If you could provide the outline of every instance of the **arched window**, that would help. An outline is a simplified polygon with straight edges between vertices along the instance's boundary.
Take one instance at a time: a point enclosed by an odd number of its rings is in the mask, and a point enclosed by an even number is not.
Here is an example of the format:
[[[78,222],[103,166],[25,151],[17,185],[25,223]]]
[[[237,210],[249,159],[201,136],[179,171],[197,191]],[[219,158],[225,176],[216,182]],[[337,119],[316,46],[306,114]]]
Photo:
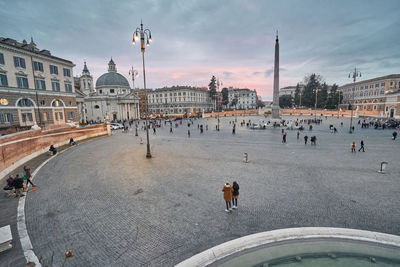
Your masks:
[[[17,106],[22,107],[33,107],[34,105],[34,103],[32,102],[33,101],[27,98],[23,98],[19,100],[17,104]]]
[[[100,108],[99,105],[95,105],[94,107],[95,109],[99,109]]]
[[[64,105],[63,101],[62,101],[58,99],[54,99],[51,104],[52,107],[64,107]]]

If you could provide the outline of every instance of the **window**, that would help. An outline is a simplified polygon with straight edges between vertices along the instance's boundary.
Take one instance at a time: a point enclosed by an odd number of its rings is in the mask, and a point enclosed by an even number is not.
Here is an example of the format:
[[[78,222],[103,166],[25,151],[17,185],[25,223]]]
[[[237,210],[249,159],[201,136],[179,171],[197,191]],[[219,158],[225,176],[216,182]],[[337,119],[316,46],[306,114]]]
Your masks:
[[[0,64],[4,65],[5,64],[4,57],[4,56],[1,52],[0,55]]]
[[[64,105],[60,100],[55,100],[52,102],[52,106],[55,107],[65,106]]]
[[[380,95],[384,95],[384,90],[381,90],[380,93]]]
[[[373,84],[370,84],[370,88],[373,88]]]
[[[40,105],[45,106],[46,103],[45,100],[41,100],[40,103]]]
[[[14,122],[13,114],[11,113],[0,113],[0,122],[1,124],[12,123]]]
[[[99,109],[99,105],[95,105],[94,107],[95,109]]]
[[[25,63],[25,59],[20,57],[14,56],[14,63],[15,67],[23,68],[25,69],[26,67]]]
[[[75,117],[75,112],[71,111],[72,112],[68,112],[68,116],[70,119],[74,119]]]
[[[99,94],[102,94],[102,90],[99,90]]]
[[[34,64],[34,70],[37,71],[43,72],[44,71],[43,68],[43,63],[35,61],[33,62]]]
[[[116,91],[114,89],[110,89],[110,93],[114,93]]]
[[[382,82],[381,85],[383,88],[385,86],[385,82]]]
[[[69,101],[69,106],[72,106],[72,101]]]
[[[17,105],[20,107],[33,107],[34,105],[33,103],[30,99],[24,98],[19,100]]]
[[[375,88],[378,88],[379,87],[379,83],[376,83],[375,86]]]
[[[55,112],[55,119],[58,121],[63,120],[63,112]]]
[[[28,112],[24,113],[21,113],[22,117],[22,121],[25,122],[33,122],[33,117],[32,113]]]
[[[53,91],[58,92],[60,91],[60,85],[58,81],[52,81],[52,87]]]
[[[55,74],[58,75],[58,67],[54,65],[50,65],[50,72],[51,74]]]
[[[44,121],[49,121],[50,119],[49,113],[47,112],[41,112],[41,120]]]
[[[37,89],[42,90],[46,90],[46,86],[45,81],[44,79],[35,79],[36,87]]]
[[[26,77],[22,76],[17,76],[17,83],[19,88],[29,88],[28,83],[28,79]]]
[[[65,91],[69,93],[72,93],[72,84],[70,83],[65,82]]]
[[[67,77],[71,77],[71,74],[70,69],[64,68],[63,71],[64,76]]]
[[[2,73],[0,73],[0,86],[8,86],[8,82],[6,74]]]
[[[377,107],[375,104],[373,108],[375,111]]]
[[[393,81],[391,81],[390,84],[390,86],[393,86]]]

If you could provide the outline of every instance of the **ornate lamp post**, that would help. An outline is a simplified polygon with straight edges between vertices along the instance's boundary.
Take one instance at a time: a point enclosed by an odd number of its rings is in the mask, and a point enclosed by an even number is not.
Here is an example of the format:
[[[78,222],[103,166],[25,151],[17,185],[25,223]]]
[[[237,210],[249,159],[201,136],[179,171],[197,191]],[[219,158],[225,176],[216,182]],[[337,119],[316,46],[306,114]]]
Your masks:
[[[338,93],[338,107],[337,105],[338,113],[337,118],[339,118],[340,112],[340,107],[339,109],[340,101],[340,94],[341,90],[338,89],[337,91]]]
[[[215,96],[216,107],[217,109],[218,122],[217,131],[221,130],[220,129],[219,125],[220,123],[219,108],[217,101],[217,94]],[[219,88],[219,86],[222,85],[222,80],[221,82],[218,78],[217,81],[217,86],[218,90],[217,92],[218,94]]]
[[[322,89],[317,89],[313,90],[315,91],[315,121],[316,123],[317,111],[317,100],[318,92]]]
[[[299,93],[300,100],[299,103],[299,108],[301,108],[301,101],[302,93]]]
[[[140,27],[141,28],[137,27],[133,35],[132,44],[135,45],[135,42],[139,40],[140,38],[141,44],[142,59],[143,67],[143,68],[144,91],[146,104],[146,118],[145,123],[146,129],[147,145],[147,149],[146,158],[151,158],[150,147],[149,135],[148,118],[148,102],[146,85],[145,66],[144,54],[145,52],[145,46],[149,46],[151,41],[152,41],[151,32],[149,29],[143,29],[143,24],[141,21]]]
[[[354,70],[355,71],[350,72],[348,76],[348,78],[353,78],[353,85],[354,87],[352,89],[352,99],[351,110],[350,127],[349,133],[352,133],[352,125],[353,111],[354,101],[355,87],[356,79],[357,77],[361,77],[361,72],[356,69],[356,66]]]
[[[138,71],[133,68],[133,67],[132,65],[130,72],[129,70],[129,74],[132,78],[133,86],[133,92],[135,89],[134,85],[135,83],[135,78],[137,78],[139,76]],[[135,122],[135,136],[138,136],[138,125],[136,121]],[[134,95],[138,96],[137,94]]]

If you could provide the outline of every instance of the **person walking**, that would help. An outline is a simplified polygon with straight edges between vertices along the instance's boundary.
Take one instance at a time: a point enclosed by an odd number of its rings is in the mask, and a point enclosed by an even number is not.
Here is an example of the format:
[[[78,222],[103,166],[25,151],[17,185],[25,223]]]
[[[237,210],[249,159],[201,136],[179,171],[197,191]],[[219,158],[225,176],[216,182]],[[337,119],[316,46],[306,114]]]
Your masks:
[[[190,138],[190,130],[188,130],[188,138]]]
[[[307,145],[308,137],[309,136],[305,135],[304,138],[305,145]]]
[[[235,181],[234,181],[232,186],[233,190],[232,197],[232,203],[233,207],[231,208],[236,209],[237,209],[237,201],[239,197],[239,186],[237,182]]]
[[[397,133],[395,130],[392,134],[392,138],[394,141],[395,139],[396,141]]]
[[[224,194],[224,199],[226,203],[226,210],[224,211],[228,212],[232,211],[231,205],[233,189],[232,186],[228,183],[227,183],[223,186],[222,191]]]
[[[282,135],[282,143],[286,143],[286,134],[287,136],[286,132],[283,132]]]
[[[361,149],[364,153],[365,152],[364,147],[364,142],[365,141],[361,140],[360,145],[360,149],[358,150],[360,153]]]
[[[352,152],[356,153],[356,143],[353,141],[351,145],[351,152],[354,153]]]
[[[301,132],[297,131],[297,140],[299,140],[300,133]]]
[[[31,178],[31,175],[30,168],[27,168],[27,166],[24,166],[23,170],[24,176],[23,176],[26,180],[26,185],[24,189],[24,192],[26,192],[28,188],[28,183],[29,183],[33,186],[31,187],[36,187],[36,185],[32,182],[30,178]]]

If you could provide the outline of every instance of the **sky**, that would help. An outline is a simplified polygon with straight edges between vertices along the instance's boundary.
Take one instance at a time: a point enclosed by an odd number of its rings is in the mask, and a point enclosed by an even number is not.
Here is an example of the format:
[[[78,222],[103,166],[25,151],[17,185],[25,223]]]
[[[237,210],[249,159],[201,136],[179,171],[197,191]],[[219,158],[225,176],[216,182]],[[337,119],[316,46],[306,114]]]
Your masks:
[[[39,49],[48,49],[55,56],[71,60],[76,66],[73,71],[75,76],[81,74],[85,59],[94,80],[107,71],[110,58],[114,60],[118,71],[133,84],[128,71],[132,67],[140,72],[135,81],[135,87],[143,88],[142,62],[140,46],[131,44],[132,35],[142,20],[145,28],[151,29],[153,42],[146,48],[145,57],[147,88],[155,88],[177,85],[206,87],[214,74],[222,83],[223,87],[230,87],[255,89],[264,100],[272,99],[275,36],[278,29],[280,46],[280,88],[302,82],[305,76],[314,73],[320,74],[328,84],[343,84],[351,82],[347,75],[356,67],[361,71],[363,79],[367,79],[400,72],[400,29],[400,0],[334,0],[284,0],[280,1],[198,0],[140,0],[87,0],[83,1],[67,0],[0,0],[0,36],[14,39],[18,41],[34,39]]]

